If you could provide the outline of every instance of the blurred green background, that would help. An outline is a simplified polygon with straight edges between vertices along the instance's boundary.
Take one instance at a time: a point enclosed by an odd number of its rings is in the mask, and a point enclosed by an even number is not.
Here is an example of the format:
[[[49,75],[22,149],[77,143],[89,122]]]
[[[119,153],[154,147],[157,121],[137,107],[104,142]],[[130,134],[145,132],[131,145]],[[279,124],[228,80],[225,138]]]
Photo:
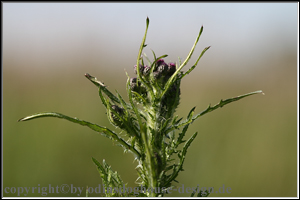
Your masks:
[[[185,3],[176,4],[164,3],[123,4],[93,3],[3,3],[3,182],[3,188],[10,187],[54,187],[66,184],[78,187],[96,187],[102,183],[91,156],[102,162],[104,158],[130,187],[134,187],[137,176],[135,169],[137,162],[133,162],[133,156],[129,153],[124,154],[122,149],[108,139],[87,128],[60,119],[48,118],[39,119],[27,122],[17,123],[19,118],[35,113],[45,111],[54,111],[112,128],[107,119],[105,110],[98,96],[97,88],[84,77],[84,73],[89,73],[105,83],[111,91],[117,90],[127,99],[125,88],[126,78],[125,71],[134,76],[133,69],[141,40],[144,33],[146,16],[150,19],[146,53],[152,59],[150,48],[154,50],[158,56],[168,54],[166,62],[177,62],[179,57],[185,59],[196,38],[202,24],[204,31],[191,61],[185,70],[194,63],[204,47],[212,45],[200,61],[196,69],[182,81],[181,103],[177,111],[177,115],[185,117],[194,105],[199,112],[223,99],[262,89],[265,95],[255,95],[228,105],[202,117],[191,125],[187,137],[198,131],[198,135],[188,152],[184,167],[185,171],[180,173],[177,186],[194,187],[228,187],[232,189],[230,194],[211,193],[211,197],[297,197],[297,3],[241,3]],[[78,196],[70,193],[65,194],[59,193],[46,196]],[[174,191],[170,196],[189,196]],[[17,196],[17,193],[7,193],[2,193],[6,197]],[[43,196],[36,192],[26,196]]]

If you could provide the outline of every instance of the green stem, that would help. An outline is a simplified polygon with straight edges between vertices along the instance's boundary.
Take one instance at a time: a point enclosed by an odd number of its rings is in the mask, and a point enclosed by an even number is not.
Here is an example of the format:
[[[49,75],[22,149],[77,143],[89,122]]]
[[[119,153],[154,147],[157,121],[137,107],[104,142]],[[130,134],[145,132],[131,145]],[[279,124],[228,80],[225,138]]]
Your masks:
[[[146,166],[148,178],[149,183],[148,187],[154,190],[153,191],[153,192],[148,194],[151,197],[155,197],[159,194],[156,194],[154,189],[157,188],[157,177],[156,170],[157,168],[156,163],[154,159],[154,155],[152,146],[148,144],[147,143],[149,142],[145,142],[146,163],[147,167]]]
[[[147,146],[146,151],[147,169],[149,177],[149,187],[154,191],[156,190],[154,189],[158,187],[158,174],[161,172],[158,172],[159,167],[155,156],[156,152],[155,147],[158,148],[157,144],[160,144],[160,138],[159,134],[160,124],[160,105],[154,101],[153,105],[149,105],[147,119],[147,124],[148,128],[147,137],[148,137],[145,143]],[[157,196],[160,195],[154,192],[149,195],[152,196]]]

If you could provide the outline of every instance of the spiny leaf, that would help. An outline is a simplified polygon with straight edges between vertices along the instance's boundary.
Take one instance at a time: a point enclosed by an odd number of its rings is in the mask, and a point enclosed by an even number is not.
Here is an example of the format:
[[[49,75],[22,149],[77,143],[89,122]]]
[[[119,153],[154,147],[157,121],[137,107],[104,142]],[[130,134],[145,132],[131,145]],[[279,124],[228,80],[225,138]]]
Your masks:
[[[100,173],[101,177],[103,176],[107,176],[107,174],[105,170],[102,166],[99,161],[98,161],[94,158],[92,156],[92,160],[97,167]]]
[[[137,59],[137,64],[136,62],[137,70],[137,76],[138,78],[151,94],[153,97],[153,91],[152,91],[150,86],[144,79],[141,75],[140,68],[139,66],[142,53],[144,46],[145,48],[145,43],[148,29],[149,25],[149,19],[147,16],[146,23],[146,28],[144,36],[140,47]]]
[[[142,102],[145,106],[147,102],[145,99],[146,98],[144,98],[138,93],[134,91],[131,92],[134,94],[134,95],[137,101],[138,100],[140,102]]]
[[[185,126],[182,132],[183,133],[180,133],[176,143],[176,147],[177,146],[181,143],[184,136],[188,128],[188,126]],[[174,128],[181,120],[182,118],[174,123],[174,122],[177,118],[179,116],[176,116],[173,121],[172,124],[172,126],[167,129],[166,133],[167,135],[170,131],[174,130]],[[187,117],[187,120],[185,121],[189,121],[191,120],[194,113],[194,111],[196,107],[193,107],[190,111]],[[188,125],[187,123],[186,125]],[[175,126],[174,125],[175,123]]]
[[[208,190],[203,191],[201,190],[197,195],[197,197],[208,197],[210,193]]]
[[[193,107],[190,111],[187,117],[188,120],[193,116],[194,112],[194,111],[196,107]]]
[[[189,126],[189,124],[185,125],[181,133],[180,133],[175,146],[177,148],[180,144],[184,142],[183,140],[182,140],[185,135],[186,132]]]
[[[132,109],[132,108],[129,104],[125,102],[121,95],[120,95],[118,91],[116,91],[117,95],[118,98],[121,103],[122,107],[124,108],[127,113],[129,113],[128,109]]]
[[[209,106],[207,109],[198,114],[192,118],[192,121],[196,120],[199,117],[214,110],[215,110],[220,107],[224,107],[223,106],[232,102],[237,101],[245,97],[252,95],[257,94],[259,93],[264,94],[260,89],[259,91],[257,91],[249,93],[235,97],[224,100],[222,100],[217,104],[212,107]]]
[[[90,197],[88,195],[89,189],[88,191],[88,187],[87,185],[86,192],[86,197]]]
[[[173,126],[169,131],[180,128],[180,127],[191,123],[195,121],[197,118],[217,109],[218,108],[223,107],[223,106],[232,102],[237,101],[245,97],[252,95],[257,94],[259,93],[264,94],[260,89],[259,91],[257,91],[249,93],[232,98],[226,99],[227,100],[222,100],[217,104],[211,107],[209,104],[209,107],[207,109],[201,112],[195,116],[190,119],[191,120],[186,120],[186,121],[179,124]]]
[[[151,65],[151,61],[150,60],[146,54],[145,52],[144,55],[144,56],[148,62],[149,65]],[[153,52],[153,51],[152,50],[152,52]]]
[[[92,157],[92,160],[97,167],[101,169],[102,172],[102,170],[105,171],[101,165],[99,161],[96,160],[96,159]]]
[[[198,133],[197,132],[193,134],[193,135],[185,144],[182,151],[182,155],[184,158],[187,152],[187,148],[188,149],[190,145],[193,141],[197,135]]]
[[[156,60],[156,56],[153,50],[151,48],[151,50],[153,54],[154,60]]]
[[[133,148],[115,133],[109,129],[105,127],[100,126],[96,124],[91,123],[83,120],[79,120],[78,118],[73,118],[59,113],[51,112],[47,112],[43,113],[39,113],[35,114],[19,119],[18,121],[27,121],[33,119],[44,117],[55,117],[65,119],[72,122],[79,124],[83,126],[86,126],[97,132],[99,132],[103,134],[107,137],[116,141],[122,146],[126,149],[128,149],[132,151],[138,158],[140,158],[140,154],[137,150]]]
[[[87,73],[85,75],[86,79],[87,78],[93,83],[101,89],[112,101],[120,104],[120,103],[119,99],[108,90],[104,84],[97,80],[98,79],[92,76]]]
[[[102,93],[103,89],[102,91],[101,87],[99,87],[99,92],[98,93],[101,100],[104,106],[107,107],[108,106],[107,103],[108,102],[105,98]]]
[[[107,191],[108,188],[112,188],[110,189],[117,188],[122,188],[124,184],[118,173],[113,171],[109,165],[103,159],[103,165],[100,164],[96,159],[92,157],[93,162],[94,162],[97,167],[101,177],[104,185],[106,189],[106,193],[105,191],[107,197],[114,196],[128,196],[128,193],[124,191],[122,192],[116,192],[113,190],[112,189],[111,193]]]
[[[194,197],[194,196],[196,192],[197,191],[193,191],[190,196],[190,197]],[[198,189],[198,186],[197,187]]]
[[[203,55],[210,47],[211,46],[209,46],[205,48],[200,55],[197,60],[195,64],[185,73],[181,76],[181,79],[192,71],[197,65],[200,59]]]
[[[181,118],[174,123],[171,124],[177,124],[184,118]]]
[[[181,60],[181,59],[182,58],[178,57],[179,62],[179,66],[181,66],[181,62],[182,64]]]
[[[201,26],[198,36],[196,39],[196,40],[193,46],[186,59],[177,70],[175,73],[177,73],[187,64],[191,57],[198,42],[201,35],[203,31],[203,26]]]
[[[102,166],[96,159],[92,157],[92,160],[97,167],[99,173],[101,178],[102,178],[103,183],[105,186],[108,185],[107,177],[108,175],[106,172],[106,171]]]
[[[166,84],[165,89],[161,96],[163,97],[165,94],[173,84],[174,83],[177,76],[182,68],[187,64],[191,57],[198,42],[201,35],[203,31],[203,26],[201,26],[201,28],[199,32],[198,36],[195,41],[193,46],[186,59],[185,60],[175,72],[169,79]]]
[[[174,172],[173,172],[171,177],[166,181],[166,185],[167,185],[173,181],[174,181],[177,176],[178,176],[179,172],[183,170],[182,168],[185,158],[185,156],[190,145],[193,141],[197,135],[197,131],[196,133],[194,133],[192,137],[186,142],[181,153],[181,156],[179,153],[178,156],[180,159],[180,163],[175,167]]]
[[[107,171],[111,176],[111,182],[112,186],[117,187],[121,187],[123,186],[123,182],[121,178],[117,172],[117,171],[114,172],[111,168],[111,166],[106,163],[104,159],[103,162],[103,167],[104,165]]]
[[[197,197],[205,197],[209,196],[210,192],[207,190],[203,191],[199,189],[199,185],[198,185],[195,190],[191,193],[191,197],[195,197],[194,196],[198,191]]]

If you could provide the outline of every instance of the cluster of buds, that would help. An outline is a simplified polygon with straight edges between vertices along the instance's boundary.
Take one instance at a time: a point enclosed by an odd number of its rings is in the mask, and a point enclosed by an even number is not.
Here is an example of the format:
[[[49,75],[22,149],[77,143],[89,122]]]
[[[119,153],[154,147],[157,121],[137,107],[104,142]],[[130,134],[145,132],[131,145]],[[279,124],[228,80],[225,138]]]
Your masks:
[[[140,75],[147,81],[151,83],[155,82],[160,84],[162,87],[175,72],[176,70],[176,65],[173,63],[168,63],[170,64],[165,63],[163,59],[160,59],[156,61],[156,62],[153,66],[153,72],[152,76],[153,77],[149,76],[151,72],[151,67],[146,65],[145,66],[140,64],[139,67]],[[141,94],[145,94],[146,90],[140,83],[136,83],[138,82],[137,78],[131,78],[130,81],[130,86],[132,90]],[[136,66],[135,64],[134,69],[135,74],[137,74],[137,64]]]
[[[176,71],[176,64],[171,62],[167,64],[163,59],[159,59],[149,66],[140,64],[138,69],[136,64],[134,67],[135,74],[138,74],[138,70],[141,77],[146,83],[146,84],[150,85],[154,87],[158,86],[159,89],[164,90],[166,84],[170,78]],[[173,110],[173,108],[176,108],[179,102],[179,98],[180,92],[179,88],[180,84],[180,78],[176,81],[168,89],[164,96],[161,100],[161,107],[165,110]],[[135,92],[144,97],[147,97],[148,93],[146,86],[142,82],[139,78],[130,78],[130,86],[131,90]],[[180,76],[181,72],[177,75]]]
[[[163,59],[159,59],[156,63],[156,65],[154,70],[153,75],[155,79],[159,79],[162,78],[166,80],[171,76],[173,75],[176,70],[176,65],[173,63],[166,64]]]
[[[173,75],[176,70],[176,65],[173,63],[168,63],[170,64],[165,63],[163,59],[160,59],[155,63],[153,72],[153,76],[155,79],[159,79],[162,77],[168,77],[168,78]],[[144,66],[140,64],[139,66],[139,70],[142,76],[144,77],[148,77],[150,73],[151,69],[151,67],[146,65]],[[136,66],[135,64],[134,69],[135,74],[137,74],[137,64]]]

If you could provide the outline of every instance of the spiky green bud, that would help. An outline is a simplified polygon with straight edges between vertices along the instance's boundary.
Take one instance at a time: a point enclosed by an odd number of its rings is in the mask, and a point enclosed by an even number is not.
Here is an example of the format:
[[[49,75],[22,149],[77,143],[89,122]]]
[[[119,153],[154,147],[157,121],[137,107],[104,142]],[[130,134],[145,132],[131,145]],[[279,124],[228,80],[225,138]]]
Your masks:
[[[123,126],[123,121],[121,120],[124,115],[124,109],[116,105],[112,105],[111,107],[112,108],[107,111],[109,111],[109,115],[111,123],[116,126],[122,128]]]

